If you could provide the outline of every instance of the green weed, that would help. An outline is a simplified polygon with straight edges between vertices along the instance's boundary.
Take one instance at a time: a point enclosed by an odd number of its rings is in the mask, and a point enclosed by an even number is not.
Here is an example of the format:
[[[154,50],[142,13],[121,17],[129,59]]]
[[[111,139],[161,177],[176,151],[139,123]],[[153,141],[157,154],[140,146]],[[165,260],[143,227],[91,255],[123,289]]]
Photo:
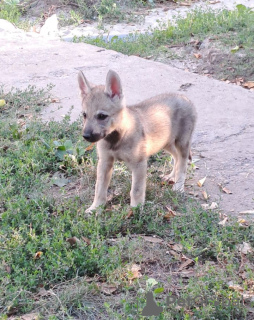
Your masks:
[[[4,19],[16,25],[19,21],[22,13],[17,5],[18,3],[18,1],[1,1],[0,6],[0,19]]]
[[[133,17],[129,10],[134,8],[138,9],[141,5],[144,8],[145,4],[142,0],[132,1],[133,0],[127,1],[124,0],[122,1],[107,0],[91,1],[86,2],[79,0],[70,1],[68,0],[63,0],[63,3],[73,5],[75,6],[75,11],[72,10],[71,15],[69,22],[74,21],[74,22],[81,21],[81,18],[90,19],[95,19],[99,22],[99,26],[102,26],[105,21],[117,21],[129,19],[133,19]]]

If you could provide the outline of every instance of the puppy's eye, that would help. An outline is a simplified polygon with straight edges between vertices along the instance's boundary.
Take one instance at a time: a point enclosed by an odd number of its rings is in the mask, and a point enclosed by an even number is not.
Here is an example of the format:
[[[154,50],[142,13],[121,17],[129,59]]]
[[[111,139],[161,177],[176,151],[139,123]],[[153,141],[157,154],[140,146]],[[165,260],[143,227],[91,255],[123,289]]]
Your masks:
[[[100,113],[97,115],[97,119],[100,120],[104,120],[109,116],[102,113]]]
[[[83,118],[86,119],[86,114],[87,113],[83,112]]]

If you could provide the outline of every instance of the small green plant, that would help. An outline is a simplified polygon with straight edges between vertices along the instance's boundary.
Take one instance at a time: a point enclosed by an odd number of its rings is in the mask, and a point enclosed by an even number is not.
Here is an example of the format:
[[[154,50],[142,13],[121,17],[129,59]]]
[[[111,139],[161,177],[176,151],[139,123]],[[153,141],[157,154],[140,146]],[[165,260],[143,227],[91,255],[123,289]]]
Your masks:
[[[99,22],[102,22],[103,19],[108,18],[117,18],[119,19],[124,16],[123,15],[122,11],[118,5],[114,0],[100,0],[102,1],[98,4],[94,6],[96,11],[98,14],[98,18]]]
[[[70,18],[74,25],[78,25],[82,23],[83,19],[82,15],[80,13],[73,10],[71,10],[70,13]]]
[[[0,19],[4,19],[16,25],[18,23],[21,16],[21,12],[18,6],[19,2],[20,1],[14,0],[5,0],[0,2]]]

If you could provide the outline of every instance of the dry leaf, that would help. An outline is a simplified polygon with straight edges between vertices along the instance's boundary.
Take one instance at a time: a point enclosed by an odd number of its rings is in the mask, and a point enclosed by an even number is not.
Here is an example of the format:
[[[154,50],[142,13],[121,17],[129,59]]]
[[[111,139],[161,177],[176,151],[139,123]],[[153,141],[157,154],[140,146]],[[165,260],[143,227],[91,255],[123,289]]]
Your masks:
[[[5,265],[5,269],[8,274],[12,273],[11,272],[11,267],[9,265]]]
[[[191,4],[186,2],[181,2],[180,5],[185,6],[191,6]]]
[[[237,222],[241,224],[243,224],[247,222],[245,219],[240,218],[240,220],[239,218]]]
[[[218,208],[218,204],[216,202],[212,202],[211,205],[207,204],[201,204],[201,207],[205,210],[212,210]]]
[[[169,211],[164,215],[163,219],[168,220],[169,220],[174,217],[177,216],[181,215],[180,214],[175,212],[176,211],[174,211],[169,207],[166,206],[166,209]]]
[[[235,47],[231,49],[232,54],[233,53],[237,52],[240,48],[240,46],[235,46]]]
[[[202,191],[203,196],[206,201],[208,199],[208,195],[206,191]]]
[[[115,210],[119,210],[121,208],[121,204],[114,204],[116,205],[112,205],[112,209]]]
[[[209,209],[213,210],[214,209],[218,208],[218,204],[216,202],[212,202]]]
[[[26,122],[20,119],[18,121],[17,119],[17,124],[21,127],[23,127],[26,123]]]
[[[33,313],[28,314],[22,315],[20,319],[23,320],[38,320],[39,318],[39,314]]]
[[[180,244],[173,244],[175,245],[170,245],[171,249],[175,250],[173,251],[181,252],[183,250],[183,246]]]
[[[250,89],[253,88],[254,88],[254,81],[248,81],[244,83],[243,82],[243,86]]]
[[[91,241],[87,238],[83,236],[81,237],[83,241],[87,243],[87,245],[90,245],[91,243]]]
[[[245,211],[241,211],[239,214],[243,215],[241,214],[248,214],[246,215],[250,214],[254,214],[254,210],[246,210]]]
[[[77,243],[81,241],[76,237],[70,237],[72,238],[68,238],[67,237],[66,242],[69,242],[71,246],[73,246],[77,244]]]
[[[97,283],[97,285],[100,291],[108,295],[112,294],[113,293],[117,290],[117,287],[114,285],[109,284],[105,283]]]
[[[235,81],[244,82],[244,79],[241,77],[235,79],[237,80]]]
[[[228,284],[229,288],[238,292],[242,292],[245,290],[239,285],[232,282],[234,281],[230,281]]]
[[[244,243],[237,246],[237,247],[240,252],[246,255],[247,254],[252,252],[253,250],[250,245],[249,243],[243,242]]]
[[[29,119],[29,120],[33,118],[33,114],[25,114],[24,116]]]
[[[128,212],[127,217],[126,215],[126,219],[127,219],[131,218],[134,214],[132,209],[131,208]]]
[[[128,273],[129,271],[128,278],[130,280],[132,280],[142,277],[142,274],[140,273],[141,267],[139,265],[135,264],[131,265],[131,266],[127,268]]]
[[[91,143],[85,150],[85,151],[89,151],[92,150],[95,144],[96,143]]]
[[[189,191],[188,194],[195,196],[193,197],[197,197],[200,195],[198,193],[193,191]]]
[[[194,261],[191,259],[184,257],[181,258],[186,261],[182,262],[178,270],[179,271],[181,271],[189,266],[194,264]]]
[[[228,189],[225,187],[221,189],[223,190],[222,191],[228,194],[232,194],[232,192]]]
[[[44,288],[40,288],[37,294],[35,295],[39,297],[44,297],[50,295],[50,292],[43,287]]]
[[[188,278],[193,277],[197,274],[196,273],[193,269],[191,270],[190,268],[189,270],[185,270],[180,273],[180,276],[184,278]]]
[[[249,228],[249,222],[242,218],[239,218],[238,220],[239,226],[247,228],[248,226]]]
[[[230,289],[231,289],[240,293],[245,300],[248,299],[249,299],[253,300],[254,296],[254,292],[252,290],[250,291],[244,291],[244,287],[243,289],[240,285],[233,283],[233,281],[230,281],[228,284]]]
[[[174,256],[177,260],[181,260],[181,254],[180,254],[173,250],[169,250],[169,253]]]
[[[34,255],[34,259],[39,259],[43,254],[43,252],[39,251]]]
[[[52,98],[51,101],[51,103],[60,103],[60,100],[57,98]]]
[[[206,179],[206,177],[204,177],[204,178],[198,181],[197,184],[199,187],[202,187]]]
[[[144,240],[149,242],[156,243],[163,243],[164,241],[162,239],[150,236],[141,236]]]
[[[203,56],[199,53],[194,53],[194,56],[198,59],[199,59]]]
[[[226,222],[228,221],[228,217],[225,217],[225,218],[217,224],[224,226],[225,226]]]
[[[175,216],[175,215],[169,212],[167,213],[163,216],[163,220],[164,219],[168,221]]]
[[[243,78],[236,78],[235,80],[237,85],[241,86],[244,80]]]

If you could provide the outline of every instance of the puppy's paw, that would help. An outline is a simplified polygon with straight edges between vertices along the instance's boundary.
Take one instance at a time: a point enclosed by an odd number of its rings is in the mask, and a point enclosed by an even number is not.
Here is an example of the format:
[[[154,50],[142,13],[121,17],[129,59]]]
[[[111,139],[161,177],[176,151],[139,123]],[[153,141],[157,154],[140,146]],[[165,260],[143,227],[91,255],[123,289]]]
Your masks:
[[[89,207],[89,208],[85,210],[85,213],[90,214],[95,210],[96,210],[96,207],[92,205],[92,206]]]
[[[86,209],[85,213],[89,215],[92,215],[90,214],[95,213],[96,217],[99,213],[100,214],[103,212],[104,208],[105,205],[95,206],[96,205],[92,205],[87,209]]]
[[[162,180],[163,181],[168,182],[170,184],[174,184],[175,182],[175,180],[174,175],[170,174],[166,175],[164,175],[160,176]]]
[[[181,183],[175,183],[172,188],[173,191],[177,192],[184,193],[184,184],[183,183],[179,184]]]

